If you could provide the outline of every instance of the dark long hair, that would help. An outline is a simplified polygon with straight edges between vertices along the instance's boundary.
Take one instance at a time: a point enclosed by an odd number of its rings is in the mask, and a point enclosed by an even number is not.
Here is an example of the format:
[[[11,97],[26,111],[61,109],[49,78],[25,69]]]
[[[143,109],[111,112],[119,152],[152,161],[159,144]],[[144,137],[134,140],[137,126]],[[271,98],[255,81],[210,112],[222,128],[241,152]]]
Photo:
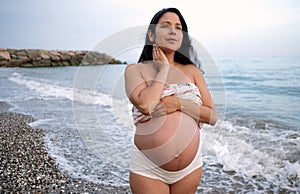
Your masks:
[[[156,23],[157,25],[159,20],[165,13],[170,12],[174,13],[179,17],[182,27],[183,37],[181,46],[176,52],[175,50],[174,61],[175,61],[182,64],[193,64],[199,67],[200,69],[200,62],[196,56],[196,54],[194,53],[190,38],[188,34],[188,28],[186,23],[182,15],[178,9],[174,8],[165,8],[156,13],[152,19],[148,28],[147,33],[150,31],[155,35],[155,31]],[[150,40],[148,34],[146,36],[145,44],[139,59],[138,62],[143,62],[151,60],[153,60],[152,53],[153,48],[153,44]],[[191,56],[192,52],[195,59],[196,60],[191,60]]]

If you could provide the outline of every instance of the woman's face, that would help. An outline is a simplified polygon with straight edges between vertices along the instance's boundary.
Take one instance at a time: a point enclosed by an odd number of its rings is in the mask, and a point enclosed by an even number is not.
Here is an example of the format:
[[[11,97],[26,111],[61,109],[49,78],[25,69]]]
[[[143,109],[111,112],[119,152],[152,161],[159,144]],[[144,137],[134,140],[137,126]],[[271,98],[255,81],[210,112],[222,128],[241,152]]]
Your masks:
[[[182,41],[183,36],[182,27],[179,17],[175,13],[171,12],[167,12],[160,18],[157,25],[156,26],[155,30],[155,34],[149,33],[150,40],[154,41],[154,43],[158,45],[164,51],[175,51],[179,49],[181,47]]]

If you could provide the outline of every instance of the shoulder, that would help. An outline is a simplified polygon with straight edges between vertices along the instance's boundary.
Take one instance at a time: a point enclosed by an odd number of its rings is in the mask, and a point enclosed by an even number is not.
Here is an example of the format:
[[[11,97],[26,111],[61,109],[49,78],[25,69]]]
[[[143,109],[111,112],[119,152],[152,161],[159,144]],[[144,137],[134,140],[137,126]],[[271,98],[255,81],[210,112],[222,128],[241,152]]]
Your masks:
[[[204,84],[205,83],[205,79],[204,79],[202,71],[195,65],[193,64],[187,64],[189,65],[185,65],[185,71],[191,76],[194,81],[195,84],[200,85]]]
[[[132,63],[134,64],[130,64],[126,66],[125,71],[134,70],[141,70],[146,68],[149,67],[149,64],[143,63]]]
[[[153,68],[151,64],[145,63],[138,63],[134,64],[130,64],[126,66],[125,71],[125,77],[130,76],[130,77],[133,76],[145,77],[149,77],[148,75],[152,73],[153,72]]]
[[[202,75],[202,73],[198,67],[196,65],[192,64],[189,64],[185,65],[188,70],[195,73],[201,73]]]
[[[196,66],[193,64],[186,64],[188,65],[183,65],[183,67],[186,73],[187,73],[193,77],[200,77],[198,76],[202,77],[203,75],[202,71]]]
[[[125,77],[131,76],[131,74],[135,74],[133,73],[137,72],[137,64],[130,64],[126,66],[124,74],[125,74]]]
[[[139,64],[128,64],[125,69],[125,73],[126,72],[130,70],[136,69],[138,65]]]
[[[126,66],[125,70],[125,74],[127,74],[133,72],[140,72],[140,68],[141,64],[137,63],[138,64],[130,64]]]

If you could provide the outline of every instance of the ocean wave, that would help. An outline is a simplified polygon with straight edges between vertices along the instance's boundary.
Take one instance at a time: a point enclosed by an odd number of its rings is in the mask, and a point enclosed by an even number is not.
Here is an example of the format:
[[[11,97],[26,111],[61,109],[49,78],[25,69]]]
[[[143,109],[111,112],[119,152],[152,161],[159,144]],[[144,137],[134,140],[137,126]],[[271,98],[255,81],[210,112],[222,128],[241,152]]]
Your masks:
[[[7,78],[11,81],[24,86],[36,92],[41,96],[44,97],[48,97],[63,98],[68,99],[72,101],[77,100],[85,104],[93,104],[107,106],[112,106],[112,99],[109,95],[92,90],[76,89],[76,88],[61,86],[49,83],[48,83],[44,80],[41,79],[37,80],[31,80],[25,77],[18,73],[13,73],[11,77]],[[75,94],[75,99],[74,97]]]
[[[294,189],[300,185],[300,167],[299,160],[287,157],[290,155],[298,154],[298,159],[300,158],[299,153],[294,152],[296,151],[300,145],[300,133],[295,131],[283,130],[280,131],[276,128],[270,128],[267,130],[263,130],[255,128],[250,128],[246,126],[237,125],[235,122],[225,121],[218,123],[215,128],[208,127],[206,136],[215,136],[215,140],[208,151],[208,154],[215,156],[217,161],[221,164],[224,171],[233,171],[242,176],[248,177],[249,179],[257,177],[264,177],[267,181],[281,186],[285,188]]]
[[[53,84],[48,80],[42,79],[38,79],[32,80],[18,73],[13,73],[8,79],[13,82],[26,87],[31,90],[36,92],[40,96],[29,96],[25,99],[35,100],[33,99],[43,99],[47,100],[51,98],[62,98],[67,99],[73,102],[73,106],[77,108],[86,108],[86,105],[90,105],[95,106],[93,109],[97,106],[107,107],[105,108],[110,112],[112,112],[115,117],[117,122],[125,127],[130,129],[134,128],[133,122],[130,116],[131,109],[131,105],[128,99],[117,99],[108,94],[103,93],[96,90],[84,89],[78,89],[74,87],[69,87]]]

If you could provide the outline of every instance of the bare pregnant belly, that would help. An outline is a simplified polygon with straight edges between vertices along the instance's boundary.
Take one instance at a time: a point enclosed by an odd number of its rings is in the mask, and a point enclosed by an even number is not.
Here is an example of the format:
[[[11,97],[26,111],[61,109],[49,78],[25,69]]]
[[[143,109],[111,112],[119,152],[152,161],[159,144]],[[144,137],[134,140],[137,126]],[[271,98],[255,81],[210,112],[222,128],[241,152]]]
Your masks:
[[[197,124],[194,119],[184,113],[178,111],[158,118],[153,118],[149,121],[145,123],[139,123],[137,127],[134,141],[136,145],[151,161],[165,170],[174,171],[180,170],[184,168],[190,164],[194,158],[197,152],[199,143],[199,130]]]

